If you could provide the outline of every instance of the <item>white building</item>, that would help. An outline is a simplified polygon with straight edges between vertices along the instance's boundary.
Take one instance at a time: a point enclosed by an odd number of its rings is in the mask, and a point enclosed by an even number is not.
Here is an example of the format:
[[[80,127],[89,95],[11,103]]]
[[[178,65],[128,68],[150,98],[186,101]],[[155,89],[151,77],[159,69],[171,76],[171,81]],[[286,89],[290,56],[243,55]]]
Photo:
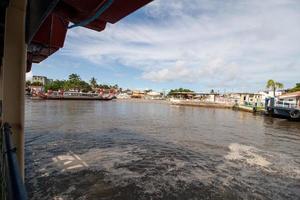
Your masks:
[[[291,108],[296,108],[300,109],[300,91],[298,92],[289,93],[279,96],[278,99],[280,99],[276,102],[276,106]]]
[[[128,99],[132,97],[126,93],[121,93],[116,96],[118,100],[119,99]]]
[[[151,91],[147,93],[146,92],[145,99],[155,100],[159,100],[163,99],[163,94],[159,92]]]
[[[265,99],[270,98],[274,98],[274,92],[270,90],[271,91],[262,91],[258,93],[262,95],[262,101],[265,101]],[[275,93],[275,97],[277,97],[282,95],[286,92],[283,90],[277,90]]]
[[[262,98],[262,94],[258,93],[231,93],[226,95],[229,99],[237,104],[241,105],[245,105],[248,104],[262,106],[264,104],[264,100]]]
[[[194,96],[194,99],[198,99],[204,102],[214,103],[216,102],[216,98],[220,95],[219,94],[213,93],[196,93],[196,96]]]
[[[32,78],[32,83],[37,82],[41,83],[43,86],[52,81],[54,80],[50,79],[46,79],[48,78],[44,76],[35,76],[35,74]]]

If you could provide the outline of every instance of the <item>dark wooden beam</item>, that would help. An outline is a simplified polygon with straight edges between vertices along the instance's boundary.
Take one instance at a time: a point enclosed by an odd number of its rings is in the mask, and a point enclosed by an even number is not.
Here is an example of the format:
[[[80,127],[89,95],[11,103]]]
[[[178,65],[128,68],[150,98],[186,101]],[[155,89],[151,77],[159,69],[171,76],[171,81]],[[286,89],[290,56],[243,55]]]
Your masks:
[[[60,0],[28,0],[27,7],[26,26],[26,43],[29,44],[40,27],[49,14],[53,11],[57,4]]]

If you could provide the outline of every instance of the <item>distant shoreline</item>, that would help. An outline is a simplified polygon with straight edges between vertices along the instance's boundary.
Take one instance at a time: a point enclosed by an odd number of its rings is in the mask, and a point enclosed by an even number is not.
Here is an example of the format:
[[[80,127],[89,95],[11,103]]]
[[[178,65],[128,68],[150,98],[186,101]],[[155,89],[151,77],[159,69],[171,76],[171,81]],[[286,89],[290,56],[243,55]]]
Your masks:
[[[222,109],[230,109],[238,111],[252,113],[263,114],[263,112],[262,111],[254,112],[252,108],[243,106],[237,106],[229,104],[216,103],[202,102],[188,101],[184,101],[184,100],[176,102],[172,102],[168,100],[162,100],[142,99],[134,99],[131,98],[127,99],[117,99],[117,101],[121,102],[125,102],[144,103],[148,103],[165,104],[177,106],[196,107],[203,108]]]
[[[165,100],[145,99],[131,98],[127,98],[129,99],[116,99],[112,101],[121,102],[141,103],[145,103],[164,104],[178,106],[194,107],[205,108],[224,109],[230,109],[239,111],[243,112],[254,113],[254,112],[251,107],[246,108],[245,106],[236,106],[229,104],[217,103],[190,101],[180,100],[177,102],[173,102],[169,100]],[[82,101],[80,100],[73,100],[76,101]],[[35,101],[37,101],[34,99],[30,99]],[[43,99],[38,99],[41,100]]]
[[[165,104],[171,104],[171,102],[167,100],[162,100],[146,99],[130,98],[126,99],[116,99],[116,101],[124,102],[128,102],[143,103],[150,103]]]

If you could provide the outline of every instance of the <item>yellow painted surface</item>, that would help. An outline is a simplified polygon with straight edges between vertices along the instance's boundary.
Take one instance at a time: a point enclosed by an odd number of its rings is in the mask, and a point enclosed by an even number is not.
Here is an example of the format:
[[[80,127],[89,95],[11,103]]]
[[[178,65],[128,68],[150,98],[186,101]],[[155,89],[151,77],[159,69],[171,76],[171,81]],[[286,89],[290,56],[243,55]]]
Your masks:
[[[25,30],[26,0],[11,0],[6,12],[5,34],[4,41],[3,73],[3,112],[2,118],[3,122],[8,122],[12,127],[13,137],[13,142],[17,149],[17,153],[21,174],[24,178],[24,101],[25,79],[26,57]]]

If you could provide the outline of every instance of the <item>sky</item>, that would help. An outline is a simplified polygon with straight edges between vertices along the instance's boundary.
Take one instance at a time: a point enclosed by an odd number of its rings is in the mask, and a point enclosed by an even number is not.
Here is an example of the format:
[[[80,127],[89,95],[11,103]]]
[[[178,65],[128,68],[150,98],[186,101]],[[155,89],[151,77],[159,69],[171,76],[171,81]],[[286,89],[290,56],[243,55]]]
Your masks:
[[[69,74],[76,73],[80,75],[82,79],[88,81],[91,77],[95,77],[99,83],[116,84],[123,88],[165,90],[182,87],[191,89],[195,91],[209,91],[213,89],[220,92],[249,91],[255,91],[264,90],[267,79],[273,79],[284,84],[286,88],[293,87],[295,83],[300,82],[300,0],[294,0],[189,0],[154,0],[153,2],[115,24],[108,24],[104,32],[98,32],[83,28],[75,28],[68,31],[64,47],[46,60],[39,64],[34,64],[32,70],[27,76],[38,75],[43,75],[53,79],[67,79]]]

